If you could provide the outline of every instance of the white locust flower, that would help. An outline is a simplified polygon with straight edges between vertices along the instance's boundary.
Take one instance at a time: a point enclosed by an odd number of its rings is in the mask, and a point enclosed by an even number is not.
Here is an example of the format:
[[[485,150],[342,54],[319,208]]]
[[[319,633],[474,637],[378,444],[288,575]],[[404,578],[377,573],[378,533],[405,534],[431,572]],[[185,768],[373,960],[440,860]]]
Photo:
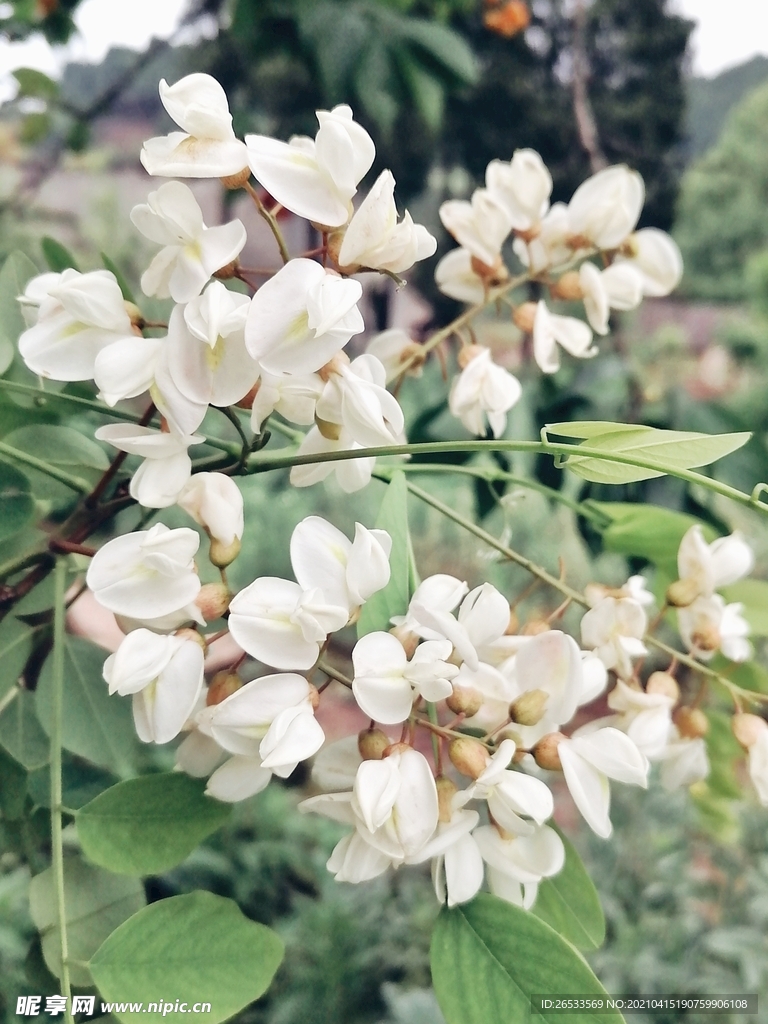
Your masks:
[[[504,634],[509,624],[510,614],[509,604],[504,596],[490,583],[486,583],[472,590],[462,601],[457,618],[444,609],[454,592],[450,583],[443,592],[443,581],[453,579],[449,577],[438,577],[440,584],[417,589],[410,603],[407,618],[410,629],[426,639],[448,639],[454,647],[454,658],[463,660],[469,669],[477,670],[480,664],[477,649],[491,645]],[[437,600],[430,600],[433,588],[437,593]]]
[[[232,478],[223,474],[214,472],[200,472],[190,478],[178,496],[177,504],[187,512],[199,525],[203,526],[211,538],[226,547],[232,545],[234,541],[242,538],[244,527],[243,498],[239,488]]]
[[[615,165],[597,172],[579,186],[568,205],[568,225],[573,244],[580,248],[592,246],[602,250],[617,249],[622,245],[633,230],[639,217],[645,197],[644,183],[641,176],[624,165]]]
[[[112,612],[140,621],[181,614],[181,621],[199,616],[191,610],[201,586],[193,561],[199,545],[199,536],[194,530],[186,528],[170,529],[159,522],[149,530],[130,533],[111,539],[93,556],[86,575],[87,584],[100,604]]]
[[[647,627],[647,616],[643,606],[631,598],[616,598],[609,596],[603,598],[583,616],[581,623],[582,646],[593,651],[608,670],[613,669],[621,677],[626,678],[632,675],[632,658],[646,654],[647,650],[642,640]]]
[[[408,859],[408,863],[432,862],[432,878],[437,898],[441,904],[447,904],[451,907],[467,902],[474,897],[482,885],[484,874],[483,861],[480,850],[471,832],[479,822],[478,812],[459,807],[452,809],[450,820],[439,822],[435,833],[416,857]]]
[[[614,724],[629,736],[641,752],[651,761],[658,760],[664,755],[673,726],[671,716],[676,698],[663,693],[649,692],[631,687],[619,679],[615,688],[608,696],[608,706],[618,713]]]
[[[454,379],[449,396],[449,407],[452,414],[457,417],[470,432],[477,435],[484,435],[486,430],[485,422],[486,416],[494,437],[499,438],[506,426],[507,412],[516,404],[522,393],[522,388],[517,378],[506,370],[494,363],[489,349],[474,345],[466,348],[459,355],[460,364],[464,366],[461,373]]]
[[[28,284],[27,293],[39,299],[37,322],[19,337],[19,352],[29,369],[39,376],[62,381],[88,380],[92,378],[97,357],[102,350],[124,339],[137,342],[119,285],[112,272],[101,270],[82,274],[70,268],[58,275],[42,275]]]
[[[513,241],[513,250],[523,266],[538,274],[551,267],[557,267],[572,258],[573,253],[568,244],[569,231],[568,218],[568,209],[564,203],[554,203],[542,220],[534,237],[516,237]]]
[[[316,373],[301,375],[277,375],[261,372],[251,410],[251,427],[256,434],[260,432],[266,419],[275,411],[291,422],[305,425],[313,423],[317,402],[325,386],[323,379]]]
[[[708,777],[711,770],[704,738],[687,738],[680,735],[674,724],[670,730],[666,747],[661,755],[661,769],[660,778],[663,787],[668,790],[690,786]]]
[[[542,371],[546,373],[555,373],[560,367],[559,345],[571,355],[577,358],[590,358],[596,355],[598,350],[592,343],[592,331],[587,324],[576,318],[551,313],[543,300],[538,301],[534,319],[533,332],[533,349],[535,360]]]
[[[748,756],[748,766],[751,780],[758,794],[759,800],[763,806],[768,806],[768,727],[760,730],[753,744],[749,747]]]
[[[501,262],[501,249],[512,228],[512,219],[506,206],[487,189],[476,189],[470,200],[448,200],[441,205],[439,212],[442,223],[455,240],[484,266],[490,269],[496,268]]]
[[[398,274],[407,270],[416,262],[433,255],[437,247],[436,240],[425,227],[419,224],[414,224],[407,210],[398,224],[394,196],[395,180],[390,170],[385,170],[380,175],[347,226],[341,245],[338,258],[339,266],[348,271],[351,267],[372,269]]]
[[[398,328],[391,328],[376,335],[369,341],[365,353],[378,359],[385,368],[387,379],[397,378],[402,372],[402,364],[412,356],[416,356],[416,361],[405,371],[408,376],[421,377],[423,370],[423,363],[422,346],[413,341],[407,332]]]
[[[420,609],[426,607],[434,613],[449,614],[455,610],[469,591],[467,583],[447,574],[436,574],[426,578],[420,583],[412,596],[406,616],[393,616],[391,620],[393,625],[401,627],[425,639],[445,639],[440,633],[422,625],[418,615]]]
[[[585,261],[581,266],[578,273],[586,313],[590,324],[597,333],[603,335],[608,334],[608,320],[611,309],[626,311],[636,308],[643,299],[643,284],[641,275],[628,263],[614,264],[601,271],[591,261]]]
[[[335,461],[321,460],[315,463],[294,466],[290,473],[290,481],[293,486],[300,487],[312,486],[333,474],[340,488],[346,493],[352,493],[363,488],[370,482],[375,465],[375,458],[358,458]],[[364,446],[355,441],[349,432],[342,427],[338,437],[334,439],[327,437],[314,425],[306,434],[297,451],[297,455],[322,455],[335,452],[358,450],[362,451]]]
[[[104,679],[109,685],[109,692],[132,696],[134,721],[139,738],[144,742],[167,743],[179,734],[193,710],[203,687],[204,655],[201,647],[196,641],[174,636],[161,636],[141,627],[124,638],[117,651],[106,659],[103,668]]]
[[[750,628],[743,616],[743,605],[737,602],[728,604],[718,593],[708,597],[700,596],[692,604],[678,609],[678,627],[684,642],[694,656],[702,660],[710,660],[718,649],[733,662],[745,662],[753,656],[753,647],[748,638]]]
[[[326,383],[315,407],[315,421],[322,434],[330,440],[337,440],[342,432],[362,447],[397,444],[402,438],[404,425],[403,412],[396,398],[386,390],[386,372],[382,363],[373,355],[363,354],[350,363],[345,353],[339,353],[324,370]]]
[[[316,112],[320,127],[314,140],[303,136],[295,136],[287,143],[261,135],[245,136],[249,163],[255,177],[276,201],[295,214],[323,227],[339,227],[346,223],[351,212],[351,201],[357,190],[357,185],[369,170],[375,155],[374,144],[367,132],[354,120],[351,108],[342,103],[329,111],[320,110]]]
[[[151,138],[145,142],[140,155],[141,162],[149,174],[167,177],[187,177],[200,178],[236,176],[248,167],[248,155],[245,145],[235,137],[226,95],[220,84],[208,74],[196,73],[184,77],[170,87],[164,79],[159,82],[160,98],[167,112],[182,130],[162,137]]]
[[[625,733],[610,727],[591,729],[591,725],[578,730],[569,738],[563,738],[557,748],[566,782],[577,807],[592,830],[602,838],[608,838],[613,830],[609,817],[610,805],[610,779],[647,788],[648,760]]]
[[[209,278],[217,271],[234,261],[245,245],[247,238],[243,223],[237,219],[224,225],[207,228],[200,207],[190,189],[180,182],[170,181],[148,195],[147,202],[133,207],[130,216],[135,227],[149,239],[163,246],[141,278],[141,287],[146,295],[162,298],[172,297],[175,302],[185,303],[199,295]]]
[[[409,716],[415,697],[420,696],[426,700],[435,702],[446,699],[454,691],[450,681],[460,672],[455,665],[447,663],[453,649],[449,641],[427,641],[419,645],[409,661],[402,644],[388,632],[372,632],[358,640],[352,652],[352,660],[354,668],[353,693],[362,711],[373,720],[385,724],[395,724],[405,721]]]
[[[327,271],[317,262],[302,257],[292,260],[261,286],[251,301],[245,328],[246,345],[250,354],[269,374],[309,374],[318,370],[332,359],[349,341],[351,337],[364,329],[364,321],[356,305],[363,292],[359,281],[342,278]]]
[[[529,836],[535,834],[535,825],[527,819],[532,819],[537,826],[552,816],[554,804],[551,792],[544,782],[525,773],[508,768],[517,747],[512,739],[504,739],[495,753],[488,758],[485,769],[471,786],[461,794],[460,800],[478,799],[487,801],[489,811],[496,823],[510,835]]]
[[[163,350],[163,339],[131,336],[119,339],[108,345],[96,354],[92,374],[99,391],[99,397],[112,408],[119,401],[139,396],[148,391],[154,383],[156,370]],[[178,430],[177,433],[192,433],[202,418],[188,430]]]
[[[483,280],[473,267],[473,255],[467,248],[459,247],[449,252],[439,261],[435,270],[435,281],[439,290],[444,294],[458,301],[474,305],[484,302],[486,294],[486,287]]]
[[[489,163],[486,170],[486,183],[488,190],[507,210],[513,230],[528,232],[536,229],[549,208],[549,198],[553,185],[552,178],[538,153],[531,149],[517,149],[509,163],[496,159]]]
[[[174,385],[185,399],[197,406],[213,405],[220,407],[236,404],[252,389],[259,375],[259,367],[246,349],[244,333],[249,304],[247,296],[228,290],[222,282],[214,281],[206,289],[203,294],[173,311],[164,348],[167,352],[167,368]]]
[[[538,825],[529,836],[502,835],[494,826],[484,826],[476,830],[473,837],[488,868],[488,881],[492,894],[529,910],[535,901],[540,879],[558,874],[565,862],[565,850],[562,840],[555,830],[545,825]]]
[[[680,282],[683,272],[683,263],[679,248],[673,239],[665,232],[655,228],[644,228],[630,235],[617,256],[617,266],[628,265],[641,276],[643,295],[651,297],[664,297],[675,289]]]
[[[754,565],[754,555],[740,532],[736,531],[728,537],[719,538],[710,544],[705,540],[701,526],[697,524],[690,528],[683,537],[678,552],[678,570],[681,581],[686,581],[693,599],[698,596],[711,597],[715,590],[738,581],[748,575]]]
[[[188,446],[205,443],[203,435],[182,435],[129,424],[110,424],[96,429],[95,438],[106,441],[123,452],[142,457],[144,460],[131,479],[130,494],[141,505],[148,508],[164,508],[174,504],[191,478],[191,460],[188,453]]]

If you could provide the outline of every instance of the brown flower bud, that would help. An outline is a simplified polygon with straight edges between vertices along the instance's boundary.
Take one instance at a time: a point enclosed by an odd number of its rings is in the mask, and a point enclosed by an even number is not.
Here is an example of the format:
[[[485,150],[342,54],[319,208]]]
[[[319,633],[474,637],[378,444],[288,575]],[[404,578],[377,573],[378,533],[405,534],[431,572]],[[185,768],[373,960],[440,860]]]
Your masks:
[[[674,582],[667,588],[666,595],[666,600],[668,604],[674,607],[686,607],[692,604],[700,594],[700,588],[698,582],[692,578],[686,578]]]
[[[438,795],[439,821],[445,823],[449,823],[453,814],[452,801],[454,795],[458,792],[458,788],[453,781],[444,776],[439,776],[436,780],[436,786]]]
[[[210,562],[215,566],[219,568],[226,568],[236,559],[240,552],[241,548],[241,541],[235,537],[231,543],[226,544],[216,539],[212,539],[210,544],[209,557]]]
[[[673,716],[673,721],[682,737],[693,739],[700,738],[706,735],[709,729],[709,722],[706,715],[701,709],[688,706],[678,707]]]
[[[316,686],[310,683],[308,683],[309,690],[308,699],[314,711],[319,707],[321,696]]]
[[[250,167],[246,167],[235,174],[221,177],[221,181],[225,188],[232,190],[236,190],[242,188],[249,181],[251,174]]]
[[[712,623],[706,623],[693,631],[691,635],[691,641],[694,647],[701,651],[715,651],[720,647],[722,640],[721,634],[717,626]]]
[[[236,275],[236,271],[239,265],[239,261],[236,259],[215,271],[212,276],[219,280],[226,280],[233,279]]]
[[[203,616],[208,621],[221,617],[228,608],[233,595],[227,586],[221,582],[211,584],[204,584],[201,588],[195,601]]]
[[[391,743],[390,739],[381,729],[370,728],[360,732],[358,736],[358,750],[363,760],[380,760],[384,755],[384,751],[390,747]]]
[[[537,303],[533,302],[526,302],[515,308],[512,317],[514,323],[520,330],[526,333],[532,333],[537,309]]]
[[[220,703],[243,686],[242,680],[237,674],[228,670],[223,670],[215,674],[210,682],[206,696],[206,706],[212,706]]]
[[[678,683],[670,673],[661,671],[657,671],[652,673],[648,679],[646,686],[646,692],[653,694],[663,695],[672,699],[676,704],[680,697],[680,691]]]
[[[329,257],[335,264],[339,265],[339,257],[341,248],[346,231],[346,227],[334,230],[329,234],[327,242],[327,252]],[[344,271],[354,272],[353,267],[343,267]]]
[[[395,743],[390,743],[384,750],[382,756],[384,758],[392,755],[396,753],[405,753],[414,749],[408,744],[404,742],[397,742]]]
[[[409,660],[414,654],[419,643],[420,638],[413,632],[404,625],[393,626],[389,631],[401,644]]]
[[[202,649],[204,654],[207,654],[208,649],[208,645],[205,639],[199,631],[192,627],[184,627],[175,631],[174,635],[182,639],[194,641],[199,644]]]
[[[534,726],[540,722],[544,714],[549,698],[549,694],[541,689],[534,689],[524,693],[510,705],[509,714],[512,721],[522,726]]]
[[[471,361],[482,354],[486,350],[481,346],[470,344],[462,347],[457,356],[457,363],[461,369],[465,369]]]
[[[124,307],[130,319],[132,328],[134,333],[140,336],[145,326],[145,319],[142,312],[136,304],[124,299]]]
[[[768,727],[768,723],[762,718],[756,715],[748,713],[738,713],[733,716],[731,723],[733,734],[742,747],[748,749],[756,743],[761,735]]]
[[[555,284],[550,287],[550,293],[554,299],[560,299],[566,301],[576,301],[580,300],[585,296],[582,288],[578,271],[573,270],[565,273],[560,278]]]
[[[463,715],[469,718],[477,714],[484,702],[484,697],[479,691],[472,687],[458,686],[454,686],[453,692],[446,700],[447,707],[456,715]]]
[[[489,755],[485,746],[477,740],[469,737],[461,737],[451,741],[448,749],[450,760],[460,773],[476,779],[481,775],[487,766],[489,759]]]
[[[256,396],[261,385],[261,381],[257,381],[245,396],[236,403],[235,402],[236,407],[247,410],[251,409]]]
[[[557,748],[566,737],[562,733],[556,732],[545,735],[534,747],[532,752],[535,760],[539,767],[549,770],[556,771],[562,771],[562,766]]]

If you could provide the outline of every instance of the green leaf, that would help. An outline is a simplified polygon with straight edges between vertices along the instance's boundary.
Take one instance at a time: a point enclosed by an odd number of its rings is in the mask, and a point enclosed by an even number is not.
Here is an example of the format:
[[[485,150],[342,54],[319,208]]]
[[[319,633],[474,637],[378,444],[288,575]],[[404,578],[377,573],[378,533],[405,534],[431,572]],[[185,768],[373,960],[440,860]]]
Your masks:
[[[432,20],[409,17],[401,20],[401,31],[404,38],[434,63],[439,71],[456,79],[459,83],[469,85],[475,84],[479,78],[479,67],[473,51],[462,36],[448,27]]]
[[[13,616],[9,615],[0,623],[0,698],[18,681],[32,649],[32,642],[33,634],[30,628]]]
[[[746,432],[714,435],[691,432],[660,430],[643,426],[630,430],[623,426],[608,433],[593,435],[584,443],[586,447],[603,451],[607,454],[638,457],[653,462],[658,468],[651,469],[587,456],[569,455],[565,467],[583,478],[596,483],[623,484],[662,476],[671,470],[685,470],[709,465],[746,444],[752,435]]]
[[[387,489],[374,527],[387,531],[392,539],[392,549],[390,555],[391,576],[387,586],[372,596],[363,606],[357,626],[358,638],[372,631],[389,630],[391,616],[405,614],[414,588],[415,566],[408,525],[407,504],[407,487],[404,472],[395,470]]]
[[[398,65],[406,82],[414,103],[426,126],[433,131],[438,131],[443,119],[445,100],[445,92],[443,84],[418,61],[405,50],[397,54]]]
[[[16,696],[5,708],[0,715],[0,745],[18,762],[29,771],[49,763],[49,741],[36,715],[34,694],[26,690],[19,690]]]
[[[571,421],[551,424],[546,424],[546,431],[560,436],[581,439],[589,439],[604,434],[638,430],[638,424],[630,424],[616,423],[609,421]]]
[[[19,818],[23,814],[27,790],[27,773],[21,765],[0,747],[0,810],[4,819],[11,820]]]
[[[19,426],[3,439],[5,443],[23,453],[39,458],[55,468],[95,484],[100,476],[109,467],[109,460],[103,448],[90,437],[71,427],[46,423]],[[24,470],[36,498],[61,503],[71,504],[75,497],[72,488],[33,468],[25,466]]]
[[[36,69],[30,68],[19,68],[12,72],[19,85],[19,96],[43,99],[47,101],[57,97],[59,89],[58,84],[48,76]]]
[[[603,543],[606,550],[626,555],[644,558],[658,566],[675,579],[677,575],[677,552],[683,536],[693,525],[701,525],[706,541],[713,541],[718,535],[712,527],[689,515],[666,508],[645,504],[613,503],[591,501],[590,505],[612,520],[603,533]]]
[[[50,270],[54,272],[61,272],[67,269],[79,269],[75,258],[67,248],[55,239],[49,236],[45,236],[41,241],[41,247],[43,254]]]
[[[14,466],[0,460],[0,542],[17,533],[33,519],[35,512],[35,503],[31,491],[31,485],[27,476]]]
[[[122,272],[110,257],[105,252],[100,253],[104,267],[114,275],[125,300],[135,304],[135,299],[132,291]]]
[[[557,829],[564,844],[566,856],[564,866],[560,873],[539,883],[538,892],[533,912],[569,941],[581,949],[592,950],[599,948],[605,940],[605,921],[598,894],[577,852],[569,840]]]
[[[231,806],[204,795],[205,781],[191,778],[182,773],[173,772],[130,779],[108,789],[77,812],[77,829],[83,850],[92,861],[115,872],[140,875],[160,873],[178,864],[192,852],[201,841],[221,826],[231,814]]]
[[[768,582],[755,579],[746,579],[721,588],[721,592],[728,603],[739,602],[744,605],[743,613],[750,627],[751,633],[756,636],[768,636]]]
[[[91,972],[103,1000],[146,1002],[160,998],[172,1004],[178,999],[190,1005],[204,1001],[212,1005],[205,1017],[207,1024],[216,1024],[232,1016],[266,991],[284,955],[283,943],[273,931],[246,918],[232,900],[201,891],[167,898],[149,905],[120,926],[102,945],[90,961]],[[144,1024],[161,1024],[163,1013],[114,1011],[122,1021]]]
[[[23,293],[28,281],[39,273],[37,268],[22,252],[14,252],[9,255],[0,271],[0,374],[4,374],[8,369],[14,357],[16,342],[26,326],[17,297]]]
[[[531,996],[564,994],[604,996],[606,992],[579,953],[537,916],[489,894],[480,893],[470,903],[451,909],[443,908],[438,918],[431,944],[432,979],[438,1001],[448,1024],[487,1024],[492,1021],[516,1024],[530,1020]],[[585,1011],[568,1015],[569,1024],[616,1024],[622,1020],[621,1014],[609,1011],[593,1012]],[[542,1011],[534,1019],[560,1024],[561,1016]]]
[[[65,641],[64,682],[64,694],[62,734],[64,748],[100,766],[112,769],[119,775],[129,774],[132,769],[136,744],[130,701],[116,695],[110,695],[102,674],[103,665],[108,652],[83,638],[67,636]],[[53,659],[49,656],[42,669],[36,692],[36,705],[40,721],[46,731],[50,730],[52,711],[53,679]]]
[[[113,931],[146,904],[143,886],[137,879],[121,877],[94,867],[73,856],[64,860],[64,893],[71,983],[80,986],[92,985],[91,973],[84,965]],[[58,906],[53,868],[49,868],[33,878],[30,884],[30,914],[41,936],[43,957],[48,968],[57,978],[61,972],[61,948],[59,939]]]

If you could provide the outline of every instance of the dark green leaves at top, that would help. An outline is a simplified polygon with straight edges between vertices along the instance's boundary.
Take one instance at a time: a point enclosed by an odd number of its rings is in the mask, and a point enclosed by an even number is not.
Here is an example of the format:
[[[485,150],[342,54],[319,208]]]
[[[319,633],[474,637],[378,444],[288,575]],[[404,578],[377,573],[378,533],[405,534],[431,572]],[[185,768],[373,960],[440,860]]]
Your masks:
[[[566,857],[563,869],[554,877],[542,880],[539,884],[537,897],[532,911],[569,941],[581,949],[592,950],[599,948],[605,939],[605,920],[597,892],[578,854],[572,844],[558,829],[565,848]]]
[[[76,820],[78,835],[84,852],[91,861],[117,873],[141,875],[160,873],[178,864],[192,852],[200,842],[223,824],[231,813],[231,806],[204,795],[205,781],[191,778],[181,773],[171,772],[127,780],[108,789],[78,811]]]
[[[33,519],[35,511],[35,505],[30,482],[26,475],[14,466],[0,460],[0,541],[14,535]]]
[[[39,273],[37,268],[22,252],[14,252],[9,255],[0,271],[0,373],[5,373],[13,360],[16,342],[26,326],[17,297],[23,293],[28,281]]]
[[[666,508],[645,504],[590,502],[591,506],[607,516],[610,522],[603,532],[603,543],[606,550],[622,554],[646,559],[663,569],[665,573],[673,578],[677,578],[677,555],[680,543],[686,532],[694,525],[702,526],[705,538],[710,542],[718,536],[712,527],[689,515]]]
[[[709,465],[746,444],[752,435],[748,433],[711,435],[694,432],[670,431],[635,425],[578,421],[573,423],[560,423],[547,425],[547,432],[560,436],[582,438],[584,447],[605,452],[605,458],[578,455],[578,444],[566,463],[568,469],[587,480],[598,483],[621,484],[662,476],[671,471],[685,470]],[[652,468],[611,461],[610,456],[635,458],[652,464]]]
[[[232,1016],[265,992],[284,955],[283,942],[271,930],[246,918],[233,901],[202,891],[168,898],[151,904],[125,922],[109,936],[91,959],[90,970],[102,998],[109,1001],[147,1002],[160,998],[170,1003],[180,1000],[189,1005],[204,1001],[212,1005],[204,1020],[210,1024],[216,1024]],[[162,1013],[136,1013],[116,1012],[120,1020],[140,1024],[161,1024]]]
[[[448,1024],[488,1024],[493,1021],[514,1024],[530,1020],[531,996],[565,994],[603,996],[606,992],[578,952],[538,917],[491,895],[480,892],[470,903],[451,909],[443,908],[436,924],[431,947],[432,978],[438,1001]],[[618,1024],[623,1018],[616,1012],[585,1012],[568,1015],[569,1024]],[[534,1019],[561,1024],[561,1016],[543,1011]]]
[[[41,240],[41,247],[43,255],[50,270],[54,272],[61,272],[67,269],[73,269],[78,270],[77,262],[71,252],[63,245],[55,239],[47,236]]]
[[[373,595],[363,606],[357,626],[359,637],[373,631],[390,629],[390,617],[405,614],[412,593],[418,583],[408,524],[407,501],[407,487],[404,473],[396,470],[387,489],[374,527],[387,531],[393,540],[390,556],[391,577],[387,586]]]

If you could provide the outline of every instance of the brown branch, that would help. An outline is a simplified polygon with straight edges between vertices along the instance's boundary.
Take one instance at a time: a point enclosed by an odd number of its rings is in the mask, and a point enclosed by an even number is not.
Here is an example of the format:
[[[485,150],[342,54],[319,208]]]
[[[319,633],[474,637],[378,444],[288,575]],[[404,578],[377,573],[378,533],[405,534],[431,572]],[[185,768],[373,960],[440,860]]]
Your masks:
[[[590,73],[586,42],[586,9],[585,0],[578,0],[573,20],[572,54],[573,58],[572,83],[573,107],[580,141],[589,158],[591,169],[594,173],[606,167],[608,163],[600,145],[598,129],[588,91]]]

